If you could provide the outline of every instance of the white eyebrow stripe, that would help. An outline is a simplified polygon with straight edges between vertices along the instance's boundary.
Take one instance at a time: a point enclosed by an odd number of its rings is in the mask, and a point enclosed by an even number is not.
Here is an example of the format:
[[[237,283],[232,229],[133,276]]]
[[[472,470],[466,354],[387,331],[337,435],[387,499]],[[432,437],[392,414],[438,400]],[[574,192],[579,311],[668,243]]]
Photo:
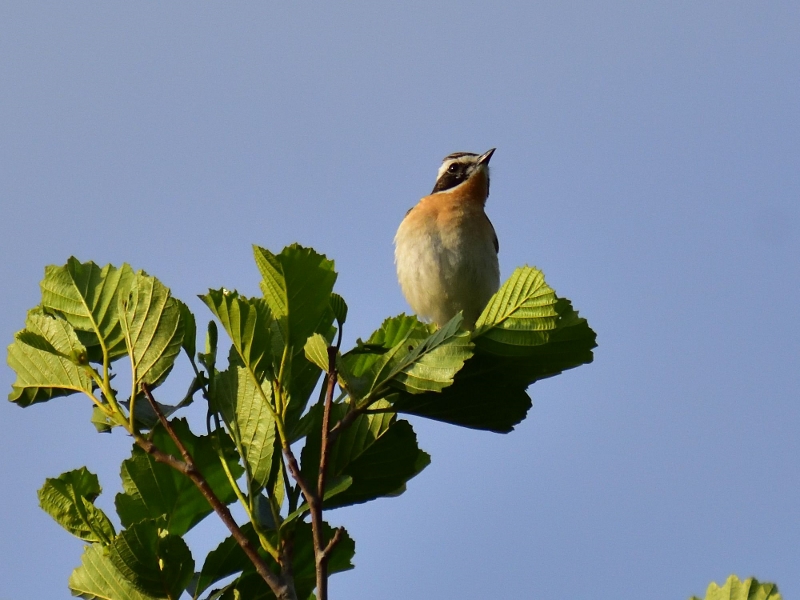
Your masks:
[[[475,164],[478,157],[478,155],[469,153],[456,153],[445,158],[437,173],[436,181],[438,181],[450,165],[455,163],[470,164]],[[458,156],[454,155],[458,154]]]

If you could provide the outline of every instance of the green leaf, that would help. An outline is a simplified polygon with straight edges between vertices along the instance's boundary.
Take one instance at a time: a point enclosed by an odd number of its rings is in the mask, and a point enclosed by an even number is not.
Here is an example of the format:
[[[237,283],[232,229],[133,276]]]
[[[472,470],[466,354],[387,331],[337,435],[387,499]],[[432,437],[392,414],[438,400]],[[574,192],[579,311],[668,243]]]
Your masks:
[[[196,598],[217,581],[250,568],[252,564],[234,537],[229,536],[207,555],[202,568],[195,582],[192,594]],[[251,523],[247,523],[241,528],[246,537],[256,546],[258,546],[258,538]]]
[[[459,329],[463,318],[459,314],[440,329],[433,331],[413,316],[400,315],[384,321],[380,329],[373,333],[369,340],[343,356],[340,370],[347,389],[353,396],[360,399],[371,395],[380,397],[389,385],[413,393],[421,393],[427,391],[439,391],[452,384],[454,376],[472,354],[473,347],[468,332]]]
[[[146,520],[131,526],[120,533],[109,549],[109,558],[120,573],[139,590],[154,597],[161,598],[178,599],[192,578],[194,570],[194,561],[187,545],[180,536],[171,534],[160,535],[159,528],[154,520]]]
[[[150,403],[140,394],[136,401],[134,418],[137,426],[143,429],[153,429],[160,420]],[[189,396],[183,399],[178,405],[168,405],[155,401],[162,415],[169,417],[177,411],[191,403],[192,398]],[[121,403],[126,409],[130,410],[130,401],[122,401]],[[93,420],[97,427],[99,422]]]
[[[107,549],[97,543],[85,548],[81,566],[74,570],[69,579],[68,585],[73,595],[89,600],[163,600],[165,596],[153,596],[140,591],[121,574],[108,555]]]
[[[310,523],[299,522],[295,531],[294,544],[293,571],[295,586],[298,598],[307,598],[314,588],[316,582],[313,539],[312,530]],[[328,564],[328,571],[330,575],[353,569],[352,559],[355,554],[355,542],[344,529],[342,537],[331,553]],[[334,536],[334,530],[327,522],[323,522],[323,537],[326,542]]]
[[[327,372],[329,366],[328,347],[328,343],[322,335],[316,333],[308,338],[304,347],[304,352],[307,359],[321,370]]]
[[[276,423],[268,404],[272,401],[272,390],[270,381],[264,382],[259,390],[246,368],[233,365],[226,370],[217,374],[211,392],[212,401],[219,410],[234,439],[241,448],[248,465],[251,477],[259,489],[267,485],[273,466],[273,455],[276,437]]]
[[[332,485],[342,478],[348,477],[352,479],[352,484],[328,499],[326,494],[324,505],[326,509],[359,503],[402,492],[403,486],[430,462],[430,457],[418,447],[415,433],[407,421],[398,421],[392,412],[360,415],[337,439],[329,453],[327,476]],[[321,422],[317,421],[302,451],[302,472],[313,481],[319,467]],[[335,423],[345,415],[346,407],[340,404],[332,406],[331,423]],[[385,401],[377,401],[373,409],[386,410],[390,405]]]
[[[191,361],[194,363],[196,351],[196,343],[197,329],[195,317],[187,305],[179,299],[175,300],[180,308],[181,316],[181,321],[183,325],[184,333],[182,341],[182,347]]]
[[[393,409],[400,413],[410,414],[470,428],[505,433],[512,431],[515,425],[523,420],[531,406],[531,401],[525,390],[527,385],[506,381],[489,373],[484,367],[484,356],[475,356],[467,362],[461,372],[456,376],[454,384],[439,393],[431,392],[414,395],[404,392],[399,392],[388,397],[392,404]]]
[[[231,585],[241,597],[251,600],[262,598],[274,599],[274,595],[262,579],[254,570],[253,566],[233,537],[228,537],[215,549],[210,552],[197,579],[194,594],[195,599],[217,581],[237,573],[244,574]],[[315,568],[313,539],[311,525],[304,522],[296,522],[293,532],[293,561],[292,568],[298,598],[308,598],[315,586]],[[340,541],[331,554],[328,565],[329,574],[345,571],[353,568],[352,559],[355,552],[355,543],[345,530]],[[258,541],[251,525],[247,524],[242,529],[254,545]],[[323,522],[323,534],[326,542],[334,536],[334,528]],[[269,555],[264,558],[275,572],[279,572],[278,566]]]
[[[97,406],[94,406],[92,410],[92,416],[90,421],[95,427],[98,433],[109,433],[117,423],[105,412]]]
[[[17,380],[12,386],[12,391],[9,395],[9,400],[24,407],[34,403],[48,400],[53,397],[67,395],[77,392],[92,393],[92,381],[85,366],[87,362],[87,351],[68,322],[42,313],[40,309],[35,309],[29,312],[26,323],[26,329],[17,333],[14,341],[8,348],[7,360],[9,365],[17,374]]]
[[[206,368],[209,378],[213,378],[216,363],[218,336],[218,330],[215,322],[213,320],[208,322],[205,344],[205,352],[198,354],[198,359],[202,365]]]
[[[708,587],[706,593],[705,600],[781,600],[782,597],[776,585],[772,583],[761,583],[753,577],[749,578],[743,581],[739,580],[737,576],[731,575],[722,587],[713,582]],[[689,600],[699,600],[701,599],[693,595]]]
[[[351,487],[353,483],[352,477],[348,476],[341,476],[332,481],[328,481],[325,487],[324,500],[326,508],[328,507],[328,501],[336,495],[341,493]],[[281,524],[282,529],[286,527],[294,521],[308,513],[309,507],[308,503],[304,503],[285,518]]]
[[[241,596],[236,591],[236,586],[240,581],[237,579],[222,588],[219,588],[211,591],[209,595],[204,598],[204,600],[241,600]]]
[[[366,343],[358,339],[356,348],[344,354],[340,363],[340,374],[350,395],[357,399],[361,399],[376,391],[385,380],[379,380],[380,375],[393,360],[397,362],[396,355],[406,356],[431,333],[430,329],[415,317],[402,314],[395,317],[386,319],[378,330],[374,331]]]
[[[110,361],[123,355],[126,351],[118,310],[118,297],[126,295],[134,273],[126,263],[118,269],[110,265],[100,268],[93,262],[82,263],[72,256],[63,267],[49,266],[45,268],[45,277],[41,283],[42,305],[62,316],[77,330],[82,341],[89,348],[90,360],[102,362],[101,342],[105,345]]]
[[[476,353],[455,376],[454,384],[439,393],[410,394],[402,392],[390,398],[394,409],[401,413],[412,414],[467,427],[504,433],[508,432],[525,417],[532,403],[525,390],[536,381],[556,375],[568,369],[592,362],[596,336],[584,319],[580,318],[567,299],[558,299],[554,307],[557,314],[556,326],[545,343],[528,349],[526,355],[512,356],[499,356],[488,351],[476,340]]]
[[[453,383],[454,376],[463,366],[465,361],[472,356],[473,345],[470,340],[469,333],[459,329],[463,319],[460,314],[427,338],[399,361],[392,369],[393,385],[411,393],[419,393],[429,391],[440,391]]]
[[[301,349],[309,336],[316,332],[324,333],[330,326],[333,319],[330,298],[337,275],[334,269],[334,263],[311,249],[294,244],[284,248],[280,254],[276,255],[263,248],[254,245],[254,254],[257,265],[262,276],[261,288],[267,303],[278,322],[285,345]]]
[[[137,390],[143,382],[155,387],[162,382],[169,373],[180,350],[183,338],[183,328],[181,320],[181,308],[177,301],[171,297],[169,289],[156,279],[139,272],[133,277],[128,295],[119,295],[119,309],[124,337],[132,365],[134,385]]]
[[[326,502],[326,508],[340,507],[369,501],[384,496],[394,496],[403,492],[408,481],[430,464],[430,456],[418,448],[416,436],[409,422],[397,419],[378,439],[350,462],[344,470],[344,475],[350,476],[354,480],[352,485]]]
[[[236,291],[209,290],[208,294],[200,296],[218,319],[229,336],[242,362],[261,383],[266,373],[271,372],[272,365],[270,330],[273,317],[266,302],[259,298],[248,298],[240,296]]]
[[[547,343],[530,349],[526,356],[507,359],[495,359],[492,371],[506,379],[529,385],[539,380],[557,375],[564,371],[593,361],[593,349],[597,346],[595,333],[573,308],[569,300],[559,298],[555,306],[558,317],[555,330],[550,333]]]
[[[109,544],[115,535],[114,527],[103,511],[92,504],[102,491],[97,476],[83,468],[66,472],[56,478],[47,478],[43,487],[37,492],[41,508],[70,533],[87,542],[99,542],[105,545]]]
[[[335,319],[340,327],[346,322],[348,311],[348,307],[343,297],[334,292],[335,293],[331,293],[330,302],[331,308],[334,314]]]
[[[142,520],[165,517],[167,531],[177,535],[183,535],[213,510],[189,478],[168,466],[157,462],[140,448],[134,445],[131,458],[123,460],[121,472],[123,492],[117,495],[115,501],[117,512],[123,525],[127,527]],[[172,426],[190,453],[197,467],[220,500],[227,504],[237,499],[231,487],[214,447],[215,440],[207,436],[194,436],[184,419],[171,420]],[[244,473],[232,444],[227,436],[222,436],[223,452],[231,472],[236,479]],[[177,457],[181,456],[174,443],[163,428],[155,428],[152,441],[160,449]]]
[[[555,309],[556,299],[555,293],[545,282],[542,272],[536,268],[522,267],[516,269],[511,276],[491,298],[476,323],[473,338],[479,346],[499,355],[512,356],[525,355],[531,348],[548,342],[550,332],[556,328],[557,314]]]
[[[320,369],[305,358],[303,350],[307,339],[314,333],[319,333],[330,342],[333,336],[332,327],[334,314],[331,303],[332,289],[337,277],[333,262],[311,249],[294,244],[283,249],[278,255],[254,245],[254,256],[262,278],[261,287],[264,297],[276,319],[274,355],[275,372],[281,371],[281,384],[287,392],[286,428],[291,436],[307,405],[308,400],[320,376]]]
[[[292,439],[295,435],[295,429],[298,425],[310,397],[319,380],[322,373],[318,366],[307,360],[304,354],[304,349],[301,345],[287,362],[289,375],[286,385],[287,399],[287,412],[285,418],[286,429]]]

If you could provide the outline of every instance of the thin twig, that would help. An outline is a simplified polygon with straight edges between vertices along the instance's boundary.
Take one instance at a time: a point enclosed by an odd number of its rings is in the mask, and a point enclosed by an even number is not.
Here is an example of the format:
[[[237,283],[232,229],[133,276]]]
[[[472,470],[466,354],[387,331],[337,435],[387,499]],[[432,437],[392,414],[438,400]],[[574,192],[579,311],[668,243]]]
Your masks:
[[[316,505],[317,501],[317,497],[315,491],[310,487],[301,473],[299,465],[293,452],[287,441],[283,447],[283,452],[286,459],[288,470],[299,486],[304,497],[309,507]]]
[[[313,531],[315,551],[317,590],[319,600],[327,600],[328,594],[328,561],[330,554],[343,535],[343,530],[339,527],[329,542],[325,543],[322,525],[322,515],[329,455],[332,445],[332,441],[329,436],[330,418],[335,388],[338,376],[336,363],[342,340],[343,326],[339,323],[337,339],[336,344],[328,347],[327,391],[324,402],[321,429],[321,444],[317,486],[318,503],[316,507],[310,507],[312,512],[312,523],[317,520],[318,526]],[[314,512],[318,513],[315,518]]]
[[[183,458],[180,460],[157,448],[153,442],[143,437],[134,431],[134,438],[137,444],[157,461],[167,465],[189,477],[211,506],[229,530],[234,538],[253,564],[256,570],[279,599],[284,600],[295,600],[292,586],[271,571],[269,567],[246,536],[239,527],[226,505],[221,502],[203,476],[196,467],[190,454],[158,406],[146,384],[142,384],[142,389],[162,425],[175,443]]]
[[[336,368],[337,346],[330,346],[328,350],[327,392],[324,403],[321,431],[321,448],[317,486],[317,493],[319,500],[316,507],[310,507],[312,512],[312,525],[315,520],[319,525],[313,529],[318,600],[327,600],[328,560],[329,552],[325,552],[329,544],[325,543],[323,530],[321,526],[328,458],[330,451],[329,433],[330,421],[330,415],[337,376]],[[336,534],[330,541],[331,545],[337,543]]]
[[[308,506],[311,517],[312,533],[314,547],[317,584],[317,600],[327,600],[327,570],[320,570],[321,549],[324,543],[324,535],[322,519],[322,500],[308,484],[301,472],[296,459],[287,440],[283,448],[288,469],[300,488]]]
[[[341,540],[343,536],[344,532],[344,528],[338,527],[335,531],[334,535],[323,550],[323,554],[327,559],[334,548]]]
[[[328,438],[329,444],[333,444],[341,433],[344,430],[348,427],[360,416],[366,411],[367,406],[359,408],[354,408],[346,413],[330,430]]]

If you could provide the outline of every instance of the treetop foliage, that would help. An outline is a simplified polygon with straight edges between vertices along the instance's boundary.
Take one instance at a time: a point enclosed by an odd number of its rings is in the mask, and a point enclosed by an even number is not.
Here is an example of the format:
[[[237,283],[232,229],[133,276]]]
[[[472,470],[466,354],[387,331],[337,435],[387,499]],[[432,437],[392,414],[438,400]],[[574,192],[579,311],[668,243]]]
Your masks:
[[[463,328],[461,314],[439,329],[406,314],[387,319],[366,339],[345,352],[339,346],[348,311],[345,300],[333,291],[337,275],[331,260],[309,248],[293,244],[277,254],[255,246],[262,296],[250,298],[220,287],[200,296],[213,317],[207,326],[203,351],[197,352],[196,316],[157,279],[128,265],[104,267],[70,258],[65,265],[46,267],[40,306],[33,308],[8,349],[8,363],[17,375],[8,399],[23,407],[64,396],[81,395],[93,404],[92,423],[103,433],[121,427],[134,439],[131,455],[122,462],[122,490],[114,500],[121,531],[94,502],[101,490],[97,477],[82,467],[46,481],[39,493],[40,506],[70,533],[87,542],[82,561],[69,580],[70,590],[83,598],[176,599],[186,592],[193,598],[293,598],[326,597],[327,575],[351,568],[355,545],[343,527],[333,528],[322,520],[322,511],[404,493],[408,482],[428,465],[431,457],[419,447],[412,425],[400,415],[414,415],[465,427],[507,433],[524,418],[532,405],[527,390],[532,383],[592,361],[596,335],[567,299],[559,298],[537,268],[519,267],[489,302],[472,331]],[[214,511],[232,533],[198,563],[181,536]],[[185,397],[169,403],[154,398],[183,349],[195,373]],[[200,393],[207,405],[208,419],[201,432],[174,414]],[[240,527],[230,516],[227,505],[235,501],[243,506],[249,520]],[[111,385],[121,368],[129,369],[131,388],[122,392]],[[231,347],[220,351],[218,326],[226,333]],[[311,399],[323,375],[318,401]]]

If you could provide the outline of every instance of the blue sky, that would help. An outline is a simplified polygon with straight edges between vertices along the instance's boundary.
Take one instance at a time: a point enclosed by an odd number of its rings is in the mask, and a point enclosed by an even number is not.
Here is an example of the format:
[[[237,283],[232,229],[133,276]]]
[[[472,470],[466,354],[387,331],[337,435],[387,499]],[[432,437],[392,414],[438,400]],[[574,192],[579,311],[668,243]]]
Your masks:
[[[330,521],[346,526],[357,543],[356,570],[332,579],[332,598],[685,598],[734,573],[778,582],[786,598],[800,596],[800,101],[800,5],[795,2],[348,3],[346,7],[252,3],[112,3],[11,1],[0,4],[0,277],[4,285],[0,332],[7,345],[38,297],[43,268],[73,256],[103,264],[127,262],[157,276],[192,307],[202,324],[211,316],[195,295],[220,285],[253,295],[258,289],[251,243],[277,250],[294,241],[314,247],[337,261],[338,289],[351,306],[344,345],[374,330],[384,317],[408,310],[395,280],[391,239],[406,210],[431,189],[440,159],[452,151],[496,148],[488,212],[500,237],[502,277],[521,264],[537,265],[560,295],[570,298],[599,334],[595,363],[531,387],[534,409],[514,433],[502,436],[413,419],[422,446],[433,460],[402,497],[330,513]],[[86,464],[105,486],[98,504],[111,511],[129,439],[94,434],[87,403],[72,396],[24,410],[1,402],[0,598],[67,598],[67,576],[80,561],[80,546],[37,507],[36,492],[46,478]],[[210,522],[189,534],[198,559],[223,536],[222,528]],[[185,367],[163,393],[183,393]],[[9,391],[14,373],[2,367],[0,387]]]

